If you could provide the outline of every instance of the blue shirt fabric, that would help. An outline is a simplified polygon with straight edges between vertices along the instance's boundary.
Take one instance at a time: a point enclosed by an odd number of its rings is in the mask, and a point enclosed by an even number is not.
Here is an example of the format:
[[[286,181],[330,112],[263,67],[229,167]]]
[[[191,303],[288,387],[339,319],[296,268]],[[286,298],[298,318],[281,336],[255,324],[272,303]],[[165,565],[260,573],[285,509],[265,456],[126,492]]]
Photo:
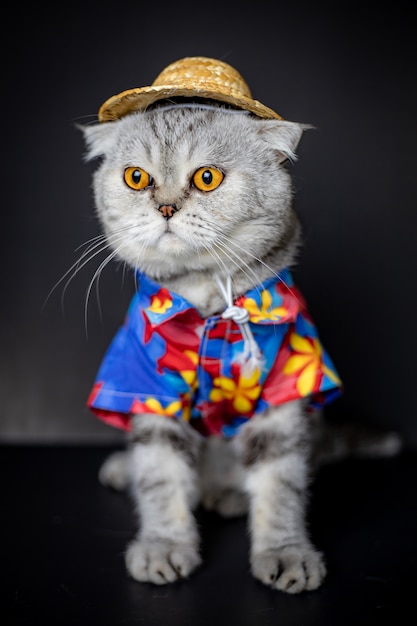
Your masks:
[[[245,344],[241,328],[233,319],[223,319],[221,314],[202,318],[197,309],[182,297],[163,288],[143,274],[138,273],[138,288],[131,302],[124,324],[116,334],[102,362],[88,401],[89,408],[108,424],[130,431],[132,415],[155,413],[187,421],[203,434],[215,434],[232,437],[246,421],[269,406],[275,406],[299,398],[308,398],[310,406],[318,406],[340,395],[342,384],[332,361],[320,342],[316,328],[307,310],[305,302],[287,269],[252,289],[233,303],[248,312],[250,329],[262,355],[262,363],[249,369],[240,363]]]

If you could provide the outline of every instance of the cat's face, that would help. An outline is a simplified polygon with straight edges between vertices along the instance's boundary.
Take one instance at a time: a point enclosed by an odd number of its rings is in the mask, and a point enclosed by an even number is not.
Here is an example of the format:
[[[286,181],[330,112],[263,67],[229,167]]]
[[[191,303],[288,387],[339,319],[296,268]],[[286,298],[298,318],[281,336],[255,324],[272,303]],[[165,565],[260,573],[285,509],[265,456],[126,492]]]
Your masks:
[[[265,257],[272,249],[288,239],[288,233],[294,231],[294,217],[291,206],[292,182],[282,162],[292,157],[303,130],[301,125],[289,122],[256,119],[242,112],[232,112],[221,109],[162,108],[129,115],[117,121],[84,128],[89,158],[103,155],[103,160],[94,176],[94,189],[97,212],[110,245],[120,259],[158,280],[194,270],[231,270]]]

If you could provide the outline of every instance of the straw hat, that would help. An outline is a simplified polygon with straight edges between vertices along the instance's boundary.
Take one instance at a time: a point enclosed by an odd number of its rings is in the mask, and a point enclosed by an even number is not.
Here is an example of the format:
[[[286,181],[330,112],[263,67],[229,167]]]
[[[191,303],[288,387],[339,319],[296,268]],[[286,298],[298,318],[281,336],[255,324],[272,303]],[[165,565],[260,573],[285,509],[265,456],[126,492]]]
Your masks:
[[[275,119],[283,119],[276,112],[253,99],[249,87],[241,75],[231,66],[219,60],[203,57],[188,57],[179,60],[167,66],[154,81],[151,86],[126,90],[108,99],[99,110],[98,117],[100,122],[114,121],[132,112],[146,110],[151,104],[162,99],[177,97],[195,97],[211,99],[227,103],[239,109],[248,110],[260,118]]]

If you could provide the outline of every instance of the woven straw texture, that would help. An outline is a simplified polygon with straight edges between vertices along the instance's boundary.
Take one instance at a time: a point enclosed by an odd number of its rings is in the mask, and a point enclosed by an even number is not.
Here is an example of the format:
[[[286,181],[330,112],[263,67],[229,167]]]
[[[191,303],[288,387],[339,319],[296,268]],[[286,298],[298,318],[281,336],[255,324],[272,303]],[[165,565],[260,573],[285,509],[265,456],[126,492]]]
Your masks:
[[[135,88],[124,91],[110,98],[101,106],[98,116],[100,122],[113,121],[135,111],[143,111],[155,102],[163,99],[181,96],[207,98],[227,103],[239,109],[248,110],[259,117],[269,119],[283,119],[280,115],[253,98],[249,87],[238,71],[228,64],[215,59],[203,57],[186,57],[175,62],[166,67],[149,87]]]

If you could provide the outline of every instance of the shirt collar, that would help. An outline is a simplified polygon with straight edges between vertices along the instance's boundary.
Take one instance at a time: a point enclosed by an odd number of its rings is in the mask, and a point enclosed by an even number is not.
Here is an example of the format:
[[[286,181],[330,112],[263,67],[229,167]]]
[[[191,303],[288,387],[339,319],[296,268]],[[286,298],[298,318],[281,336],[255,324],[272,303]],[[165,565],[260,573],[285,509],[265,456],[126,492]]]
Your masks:
[[[235,300],[235,304],[247,310],[249,314],[249,320],[256,324],[273,324],[286,323],[295,319],[299,311],[304,305],[302,297],[296,288],[289,270],[285,269],[276,276],[271,278],[250,290]],[[162,287],[143,273],[137,272],[138,287],[137,292],[138,304],[144,311],[151,324],[158,325],[178,315],[191,310],[199,315],[195,307],[183,297]],[[221,317],[221,313],[212,317],[216,318]],[[227,305],[225,301],[225,309]]]

